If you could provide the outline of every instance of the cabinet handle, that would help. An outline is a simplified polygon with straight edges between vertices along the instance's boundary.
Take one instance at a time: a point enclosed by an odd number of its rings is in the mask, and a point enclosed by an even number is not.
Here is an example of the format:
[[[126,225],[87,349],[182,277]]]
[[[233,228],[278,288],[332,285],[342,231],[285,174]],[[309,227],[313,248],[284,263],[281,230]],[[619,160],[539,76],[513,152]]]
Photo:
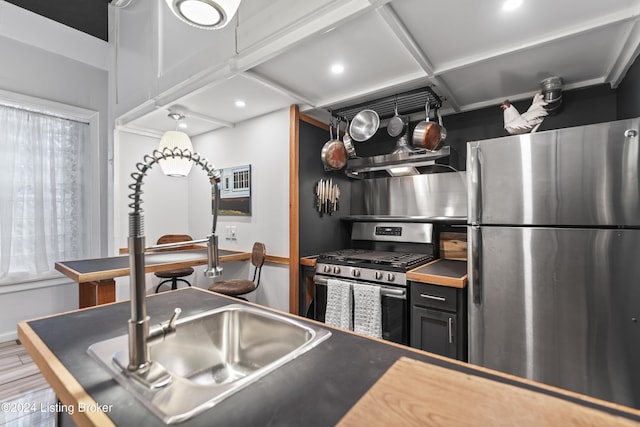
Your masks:
[[[426,294],[420,294],[421,297],[424,298],[430,299],[442,302],[446,302],[446,298],[444,297],[432,295]]]
[[[450,316],[448,319],[448,332],[449,344],[452,344],[453,340],[453,320]]]

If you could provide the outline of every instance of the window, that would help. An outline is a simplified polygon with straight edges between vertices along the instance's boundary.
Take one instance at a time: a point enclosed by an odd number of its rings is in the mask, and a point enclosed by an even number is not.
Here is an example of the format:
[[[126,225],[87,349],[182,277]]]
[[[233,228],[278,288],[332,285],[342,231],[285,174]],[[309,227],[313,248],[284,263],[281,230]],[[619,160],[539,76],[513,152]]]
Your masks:
[[[87,181],[90,130],[88,123],[13,105],[0,105],[0,284],[13,283],[59,277],[53,270],[56,261],[82,258],[86,256],[89,244],[89,185]]]

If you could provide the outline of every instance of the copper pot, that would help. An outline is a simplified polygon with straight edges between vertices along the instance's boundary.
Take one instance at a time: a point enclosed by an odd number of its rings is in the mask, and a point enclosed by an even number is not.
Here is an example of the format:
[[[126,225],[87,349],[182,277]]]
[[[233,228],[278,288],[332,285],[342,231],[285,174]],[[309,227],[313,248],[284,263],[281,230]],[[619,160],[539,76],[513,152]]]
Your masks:
[[[346,166],[348,157],[344,144],[339,138],[339,121],[336,127],[336,137],[334,138],[332,131],[333,126],[332,123],[329,124],[330,140],[325,143],[321,151],[321,159],[324,166],[325,170],[340,170]]]
[[[425,120],[418,123],[414,129],[412,137],[412,144],[416,147],[425,149],[429,151],[436,151],[440,149],[443,144],[446,137],[446,130],[438,123],[430,121],[429,114],[429,104],[428,100],[425,107],[426,115]]]

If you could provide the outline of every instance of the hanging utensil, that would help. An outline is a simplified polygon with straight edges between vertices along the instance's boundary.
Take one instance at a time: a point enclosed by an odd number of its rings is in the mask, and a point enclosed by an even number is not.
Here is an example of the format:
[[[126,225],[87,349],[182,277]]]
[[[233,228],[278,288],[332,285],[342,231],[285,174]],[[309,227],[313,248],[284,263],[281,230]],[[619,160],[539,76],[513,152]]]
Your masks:
[[[400,136],[404,132],[405,122],[402,118],[398,113],[398,108],[397,97],[396,95],[394,110],[395,114],[389,121],[387,127],[387,131],[390,136],[394,138]]]
[[[380,121],[378,114],[373,110],[367,109],[361,111],[352,119],[349,131],[352,139],[358,142],[363,142],[369,139],[377,132]]]
[[[343,142],[349,158],[354,158],[356,157],[356,153],[355,148],[353,144],[351,136],[349,134],[349,120],[347,119],[346,121],[347,125],[344,136],[343,137]]]
[[[325,143],[321,151],[321,157],[325,170],[340,170],[346,166],[348,156],[343,142],[339,138],[339,134],[340,118],[336,125],[336,137],[334,138],[332,131],[332,123],[329,124],[330,140]]]
[[[442,138],[440,125],[438,123],[430,121],[429,112],[429,101],[427,101],[425,107],[426,116],[425,120],[418,123],[414,129],[412,137],[412,144],[416,147],[425,149],[429,151],[436,151],[441,147],[444,140]]]

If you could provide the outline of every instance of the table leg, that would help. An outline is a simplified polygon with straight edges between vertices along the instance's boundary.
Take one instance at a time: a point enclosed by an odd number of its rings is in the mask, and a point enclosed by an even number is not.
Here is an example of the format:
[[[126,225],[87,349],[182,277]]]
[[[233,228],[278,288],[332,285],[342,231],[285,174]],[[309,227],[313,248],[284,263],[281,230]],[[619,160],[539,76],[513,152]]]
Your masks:
[[[115,279],[105,279],[105,280],[85,282],[79,283],[79,308],[85,308],[108,303],[115,302]]]

